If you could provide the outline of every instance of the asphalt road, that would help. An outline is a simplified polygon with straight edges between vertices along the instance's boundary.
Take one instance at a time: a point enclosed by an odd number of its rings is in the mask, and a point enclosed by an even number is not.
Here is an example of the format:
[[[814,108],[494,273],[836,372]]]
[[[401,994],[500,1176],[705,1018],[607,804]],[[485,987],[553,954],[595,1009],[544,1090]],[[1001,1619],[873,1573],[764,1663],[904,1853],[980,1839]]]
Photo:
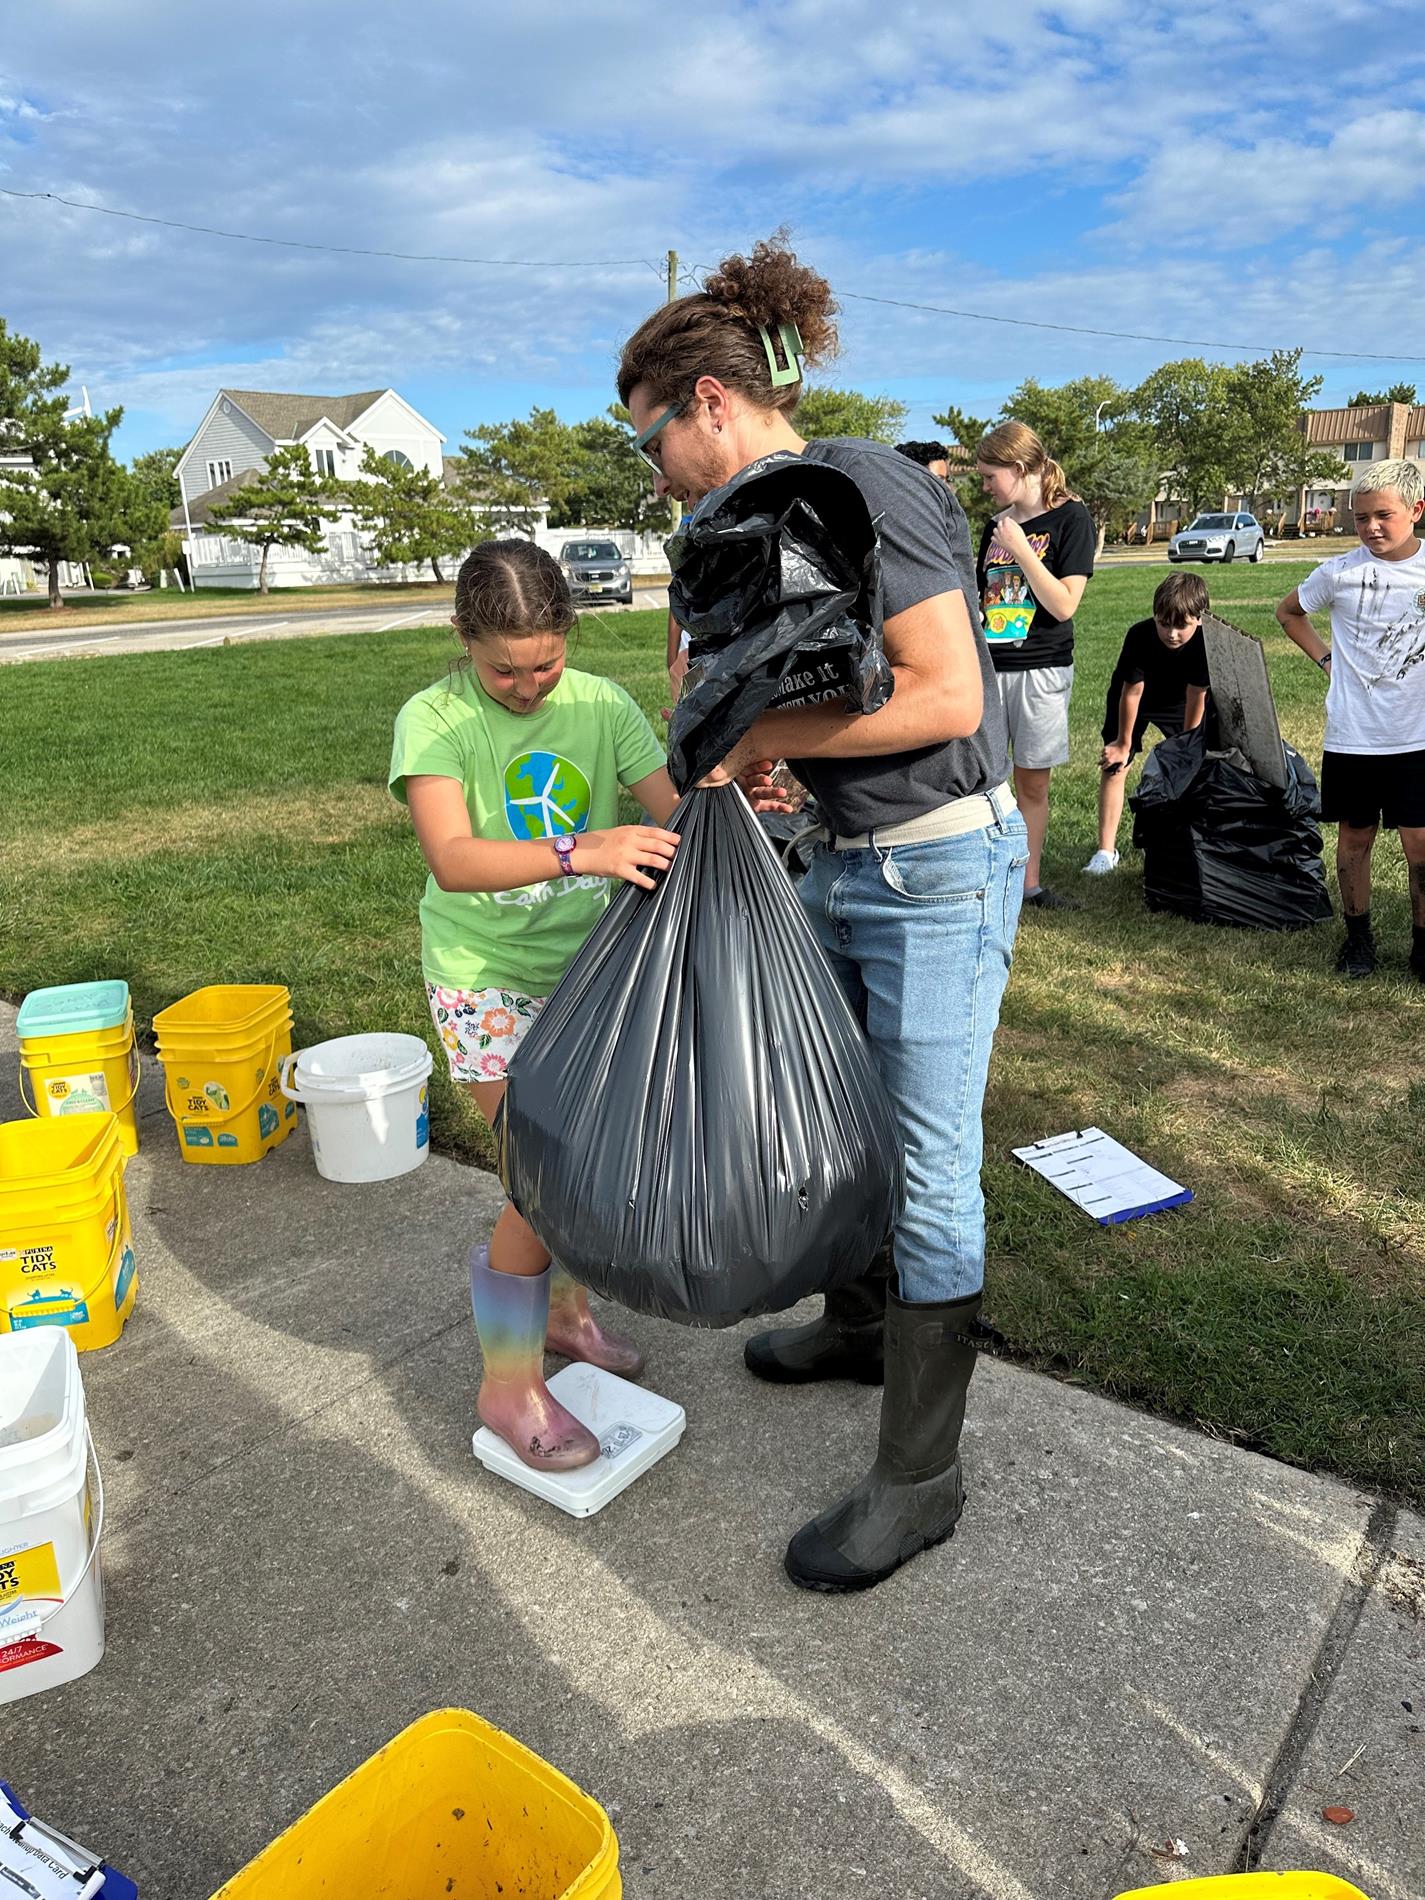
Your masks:
[[[38,634],[33,631],[0,634],[0,661],[11,661],[182,649],[242,641],[383,630],[397,626],[427,623],[446,617],[450,604],[427,600],[418,610],[393,613],[390,600],[378,606],[303,612],[286,616],[275,612],[143,621]]]
[[[397,603],[390,600],[368,607],[300,611],[287,615],[275,612],[154,620],[76,629],[70,632],[0,631],[0,662],[179,650],[256,640],[283,639],[378,631],[445,621],[454,603],[450,600],[428,599],[418,608],[392,612]],[[666,610],[666,589],[640,589],[635,598],[635,608]],[[612,605],[592,611],[629,611]]]

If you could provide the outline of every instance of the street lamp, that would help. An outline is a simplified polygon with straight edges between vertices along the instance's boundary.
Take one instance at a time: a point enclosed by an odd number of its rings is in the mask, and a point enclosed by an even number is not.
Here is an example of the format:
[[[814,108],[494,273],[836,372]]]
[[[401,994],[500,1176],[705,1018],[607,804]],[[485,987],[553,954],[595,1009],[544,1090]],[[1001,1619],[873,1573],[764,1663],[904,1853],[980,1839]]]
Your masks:
[[[1111,398],[1106,398],[1097,405],[1094,418],[1094,427],[1095,433],[1099,432],[1100,422],[1100,417],[1103,409],[1110,404]]]

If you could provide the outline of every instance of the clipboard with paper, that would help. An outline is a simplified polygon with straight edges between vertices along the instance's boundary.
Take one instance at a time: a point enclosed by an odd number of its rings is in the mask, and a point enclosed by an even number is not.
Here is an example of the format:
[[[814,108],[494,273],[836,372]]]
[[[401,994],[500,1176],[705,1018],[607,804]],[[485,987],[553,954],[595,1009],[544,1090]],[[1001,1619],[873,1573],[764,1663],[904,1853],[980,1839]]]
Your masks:
[[[1192,1190],[1171,1179],[1096,1126],[1054,1136],[1011,1151],[1016,1159],[1042,1177],[1100,1225],[1114,1225],[1187,1204],[1194,1198]]]

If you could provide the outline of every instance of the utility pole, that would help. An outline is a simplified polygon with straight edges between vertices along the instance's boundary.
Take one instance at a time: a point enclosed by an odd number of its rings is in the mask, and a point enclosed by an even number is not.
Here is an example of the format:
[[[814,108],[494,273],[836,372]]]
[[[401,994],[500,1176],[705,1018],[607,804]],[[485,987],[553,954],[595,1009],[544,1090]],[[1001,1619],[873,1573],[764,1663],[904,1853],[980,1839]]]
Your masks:
[[[670,248],[667,253],[667,302],[671,303],[676,300],[678,293],[679,259],[677,251]],[[680,525],[682,510],[680,502],[675,499],[670,498],[669,504],[670,508],[672,532],[676,532]]]

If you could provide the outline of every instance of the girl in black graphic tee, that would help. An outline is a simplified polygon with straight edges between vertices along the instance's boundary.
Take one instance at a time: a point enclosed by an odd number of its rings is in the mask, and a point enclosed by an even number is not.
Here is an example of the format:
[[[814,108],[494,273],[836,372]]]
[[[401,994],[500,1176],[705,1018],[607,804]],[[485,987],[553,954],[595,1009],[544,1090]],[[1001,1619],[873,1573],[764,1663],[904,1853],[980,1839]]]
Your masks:
[[[1025,903],[1042,908],[1068,908],[1071,903],[1040,884],[1040,858],[1047,826],[1049,779],[1052,768],[1069,760],[1068,715],[1073,673],[1073,618],[1094,565],[1096,531],[1087,507],[1068,492],[1062,471],[1027,425],[1011,420],[993,429],[976,448],[977,471],[998,512],[981,536],[977,566],[984,630],[1009,726],[1016,798],[1029,832],[1030,858],[1026,873]]]

